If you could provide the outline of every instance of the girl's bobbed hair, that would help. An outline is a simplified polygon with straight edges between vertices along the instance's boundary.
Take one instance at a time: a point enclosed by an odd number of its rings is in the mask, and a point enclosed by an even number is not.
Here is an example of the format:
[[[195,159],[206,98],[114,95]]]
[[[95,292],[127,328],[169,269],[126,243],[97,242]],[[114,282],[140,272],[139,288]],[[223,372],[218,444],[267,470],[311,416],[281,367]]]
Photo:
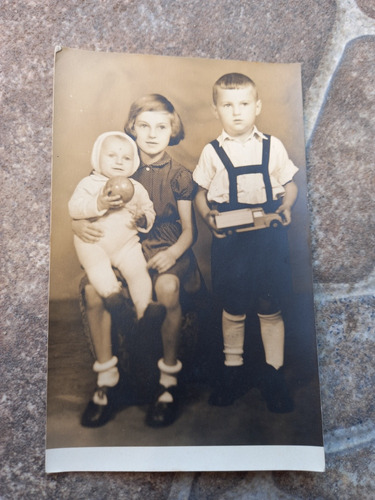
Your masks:
[[[183,125],[179,115],[170,101],[160,94],[150,94],[142,97],[133,102],[130,109],[127,121],[125,125],[125,132],[135,140],[136,136],[134,126],[137,117],[143,112],[151,111],[168,113],[171,118],[171,126],[172,132],[168,146],[177,145],[185,136]]]

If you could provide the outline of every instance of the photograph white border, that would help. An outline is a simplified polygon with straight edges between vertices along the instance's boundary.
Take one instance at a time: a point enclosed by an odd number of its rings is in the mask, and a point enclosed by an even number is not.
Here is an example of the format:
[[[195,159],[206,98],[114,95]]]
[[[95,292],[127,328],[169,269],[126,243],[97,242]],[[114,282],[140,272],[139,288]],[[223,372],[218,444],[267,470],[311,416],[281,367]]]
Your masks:
[[[186,471],[242,471],[253,470],[262,471],[283,470],[324,472],[325,468],[324,448],[317,446],[208,446],[174,447],[95,447],[46,449],[46,473],[56,473],[70,471],[145,471],[149,472]]]

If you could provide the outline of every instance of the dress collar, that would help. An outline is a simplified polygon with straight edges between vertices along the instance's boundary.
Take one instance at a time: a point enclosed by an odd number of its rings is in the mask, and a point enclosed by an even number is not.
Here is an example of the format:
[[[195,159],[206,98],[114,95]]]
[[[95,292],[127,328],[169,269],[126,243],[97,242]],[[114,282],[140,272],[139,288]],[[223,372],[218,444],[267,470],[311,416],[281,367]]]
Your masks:
[[[263,133],[259,131],[255,125],[253,129],[245,141],[240,141],[244,143],[249,141],[253,139],[254,138],[259,139],[257,140],[268,139],[267,138]],[[222,147],[225,141],[232,141],[239,142],[236,138],[231,136],[230,136],[224,129],[218,138],[218,140],[220,147]]]
[[[165,151],[161,159],[153,163],[148,164],[144,163],[141,159],[140,166],[140,168],[150,167],[155,168],[159,168],[163,167],[170,161],[170,157],[168,153],[166,152]]]

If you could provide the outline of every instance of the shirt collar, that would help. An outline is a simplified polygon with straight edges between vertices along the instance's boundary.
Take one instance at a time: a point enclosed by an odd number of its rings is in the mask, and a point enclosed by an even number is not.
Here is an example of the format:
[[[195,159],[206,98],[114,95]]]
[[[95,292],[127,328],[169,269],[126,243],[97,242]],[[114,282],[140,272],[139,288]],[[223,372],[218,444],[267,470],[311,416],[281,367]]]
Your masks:
[[[254,138],[259,139],[257,140],[268,139],[267,138],[263,133],[259,131],[255,125],[253,129],[246,140],[241,142],[245,143],[253,139]],[[218,140],[220,147],[222,147],[225,141],[232,141],[239,142],[236,138],[231,136],[230,136],[224,129],[218,138]]]
[[[168,153],[166,152],[165,151],[161,159],[156,162],[149,164],[144,163],[141,159],[140,166],[140,168],[150,167],[155,168],[159,168],[163,167],[170,161],[170,157]]]

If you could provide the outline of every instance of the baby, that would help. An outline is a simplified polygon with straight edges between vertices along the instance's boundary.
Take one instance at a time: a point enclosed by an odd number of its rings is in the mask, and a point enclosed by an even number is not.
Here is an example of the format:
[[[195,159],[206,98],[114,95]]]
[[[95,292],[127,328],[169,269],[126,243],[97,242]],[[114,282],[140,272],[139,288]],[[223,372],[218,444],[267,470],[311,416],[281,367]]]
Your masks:
[[[152,285],[139,239],[138,232],[147,233],[152,227],[155,217],[153,205],[145,188],[137,181],[129,179],[134,188],[134,194],[126,204],[120,194],[114,194],[105,189],[108,180],[118,176],[131,177],[139,166],[140,162],[135,142],[126,133],[114,131],[101,134],[94,143],[91,159],[93,170],[90,175],[81,180],[77,186],[69,202],[69,214],[74,219],[95,219],[104,236],[96,243],[87,243],[74,235],[74,243],[78,258],[87,275],[90,282],[104,301],[108,309],[121,302],[121,285],[113,271],[113,267],[118,269],[128,285],[130,294],[136,309],[138,319],[142,318],[146,309],[152,300]]]

